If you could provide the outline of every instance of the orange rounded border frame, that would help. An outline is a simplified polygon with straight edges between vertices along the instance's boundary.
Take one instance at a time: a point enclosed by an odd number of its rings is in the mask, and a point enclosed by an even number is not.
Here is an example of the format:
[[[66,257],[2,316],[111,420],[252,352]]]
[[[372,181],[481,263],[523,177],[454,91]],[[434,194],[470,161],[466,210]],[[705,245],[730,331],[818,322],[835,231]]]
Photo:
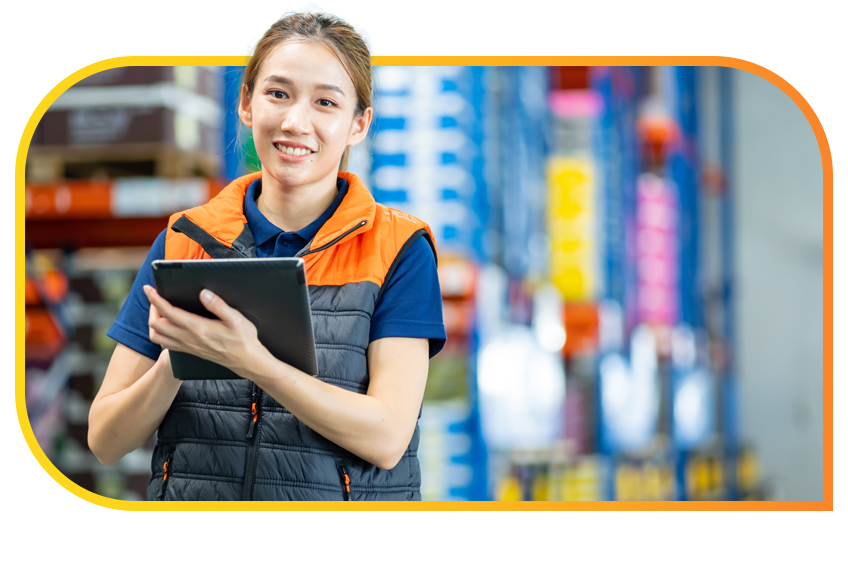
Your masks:
[[[158,56],[132,56],[107,59],[82,68],[60,82],[41,101],[28,121],[19,143],[15,171],[15,402],[21,430],[33,455],[51,477],[70,492],[91,503],[118,510],[397,510],[550,511],[554,510],[619,511],[629,510],[722,511],[776,511],[833,510],[833,165],[830,147],[821,123],[810,105],[794,87],[775,73],[759,65],[735,58],[712,56],[599,56],[592,57],[546,56],[379,56],[371,58],[374,66],[710,66],[735,68],[758,75],[781,89],[803,111],[815,134],[822,158],[823,180],[823,426],[823,500],[812,501],[606,502],[373,502],[148,502],[115,500],[93,493],[77,485],[60,472],[47,457],[34,436],[25,405],[25,336],[24,303],[25,271],[25,167],[26,157],[35,128],[54,101],[71,86],[97,72],[124,66],[174,66],[189,65],[244,66],[250,57]]]

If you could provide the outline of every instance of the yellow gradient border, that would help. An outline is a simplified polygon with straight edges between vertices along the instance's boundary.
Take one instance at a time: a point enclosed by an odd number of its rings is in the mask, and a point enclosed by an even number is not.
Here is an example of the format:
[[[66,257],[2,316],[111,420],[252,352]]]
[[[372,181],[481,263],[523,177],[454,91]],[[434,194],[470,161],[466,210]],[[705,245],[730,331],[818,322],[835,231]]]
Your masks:
[[[133,56],[107,59],[82,68],[61,81],[40,102],[27,123],[18,147],[15,172],[15,403],[22,432],[33,455],[51,477],[70,492],[91,503],[116,510],[326,510],[414,511],[427,510],[527,511],[531,510],[706,511],[833,510],[833,165],[830,147],[821,123],[809,104],[799,92],[784,79],[764,67],[736,58],[709,56],[542,56],[536,57],[514,56],[380,56],[371,58],[374,66],[706,66],[728,67],[750,72],[774,84],[793,100],[805,115],[815,134],[821,152],[823,176],[823,445],[823,497],[822,501],[632,502],[148,502],[115,500],[93,493],[75,484],[60,472],[47,457],[36,440],[28,417],[25,402],[25,326],[24,303],[25,271],[25,161],[34,130],[51,104],[71,86],[91,75],[109,69],[126,66],[179,66],[188,65],[241,66],[246,64],[250,57],[190,56]]]

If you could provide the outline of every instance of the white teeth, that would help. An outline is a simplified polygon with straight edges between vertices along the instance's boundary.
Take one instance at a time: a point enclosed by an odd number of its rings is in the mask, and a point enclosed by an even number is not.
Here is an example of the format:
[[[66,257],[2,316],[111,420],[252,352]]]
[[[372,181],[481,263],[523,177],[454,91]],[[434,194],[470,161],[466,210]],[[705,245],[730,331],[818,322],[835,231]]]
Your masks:
[[[295,148],[279,145],[281,144],[274,144],[277,149],[286,154],[294,156],[300,156],[304,155],[308,153],[312,153],[311,151],[305,148]]]

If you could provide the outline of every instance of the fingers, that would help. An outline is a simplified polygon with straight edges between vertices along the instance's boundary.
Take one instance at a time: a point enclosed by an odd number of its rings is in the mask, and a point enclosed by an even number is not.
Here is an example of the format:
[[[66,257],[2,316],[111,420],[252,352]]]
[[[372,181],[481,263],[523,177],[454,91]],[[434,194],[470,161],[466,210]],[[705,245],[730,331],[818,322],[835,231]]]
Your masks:
[[[183,352],[191,352],[191,349],[199,344],[207,342],[208,329],[201,325],[188,327],[183,327],[176,324],[164,317],[161,317],[149,324],[149,338],[152,342],[165,348]],[[203,323],[208,324],[216,324],[215,322],[202,319]]]
[[[219,319],[214,320],[191,313],[172,305],[157,293],[153,287],[145,286],[144,291],[150,301],[149,328],[149,338],[154,343],[171,350],[191,353],[211,360],[217,353],[231,349],[236,345],[247,340],[256,338],[256,328],[239,312],[226,304],[224,300],[208,290],[201,292],[200,299],[205,308]]]
[[[187,328],[195,326],[201,321],[206,321],[207,319],[173,306],[165,299],[151,286],[145,285],[143,289],[153,307],[157,308],[157,314],[171,321],[177,325]],[[208,311],[215,315],[222,321],[229,324],[239,321],[242,314],[228,305],[220,297],[205,288],[200,295],[201,302]]]
[[[149,340],[166,348],[174,345],[174,342],[165,342],[166,339],[181,341],[186,335],[185,329],[195,323],[192,319],[195,315],[174,307],[158,294],[155,289],[150,286],[144,286],[144,290],[150,301],[150,307],[148,323],[149,329]]]
[[[159,295],[155,288],[146,284],[143,289],[150,302],[152,308],[156,308],[156,314],[163,318],[168,320],[177,326],[187,328],[197,324],[201,320],[205,320],[204,318],[171,305],[168,301]]]
[[[149,314],[148,324],[150,325],[154,323],[161,318],[162,318],[155,306],[151,303],[150,307]]]
[[[157,333],[155,329],[158,323],[162,318],[158,310],[155,305],[151,302],[149,310],[148,324],[149,330],[149,338],[151,342],[158,343],[156,339],[156,335]]]
[[[190,348],[186,343],[151,330],[151,341],[163,348],[163,351],[175,351],[191,353]],[[170,366],[170,359],[168,359],[168,363]]]
[[[204,307],[218,319],[196,315],[174,306],[158,294],[152,286],[145,286],[144,291],[150,302],[149,325],[149,335],[152,342],[172,351],[185,352],[230,367],[244,363],[246,352],[254,352],[259,344],[255,326],[237,310],[227,305],[225,301],[209,290],[203,290],[199,297]]]
[[[154,313],[159,316],[167,316],[167,311],[168,307],[171,307],[170,303],[160,296],[156,290],[156,289],[149,285],[144,285],[143,290],[149,301],[151,306],[150,317],[152,320]]]
[[[149,323],[149,337],[152,342],[162,345],[160,339],[167,338],[180,340],[186,335],[186,330],[174,324],[164,317],[160,317],[160,318]]]
[[[200,294],[201,302],[208,311],[215,315],[221,320],[228,324],[235,322],[242,315],[235,309],[226,304],[221,298],[207,289],[204,289]]]

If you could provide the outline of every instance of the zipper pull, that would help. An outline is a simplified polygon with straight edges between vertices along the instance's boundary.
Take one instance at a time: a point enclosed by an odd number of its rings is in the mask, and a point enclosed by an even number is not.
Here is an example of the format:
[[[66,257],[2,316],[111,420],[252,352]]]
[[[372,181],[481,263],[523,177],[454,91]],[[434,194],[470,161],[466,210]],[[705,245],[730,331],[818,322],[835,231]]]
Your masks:
[[[251,410],[253,416],[250,422],[247,434],[245,438],[249,439],[253,437],[255,433],[255,428],[258,420],[258,416],[257,403],[253,401],[252,405]]]
[[[249,424],[249,428],[245,437],[246,439],[250,439],[254,436],[259,414],[258,415],[257,394],[255,383],[252,390],[252,403],[251,408],[252,418]]]
[[[350,478],[344,466],[338,466],[339,477],[342,485],[343,491],[344,500],[349,502],[350,498]]]
[[[173,456],[173,452],[171,452],[165,462],[163,466],[163,470],[164,474],[162,483],[160,484],[160,488],[156,498],[159,500],[163,500],[167,481],[168,477],[168,470],[172,461]]]

